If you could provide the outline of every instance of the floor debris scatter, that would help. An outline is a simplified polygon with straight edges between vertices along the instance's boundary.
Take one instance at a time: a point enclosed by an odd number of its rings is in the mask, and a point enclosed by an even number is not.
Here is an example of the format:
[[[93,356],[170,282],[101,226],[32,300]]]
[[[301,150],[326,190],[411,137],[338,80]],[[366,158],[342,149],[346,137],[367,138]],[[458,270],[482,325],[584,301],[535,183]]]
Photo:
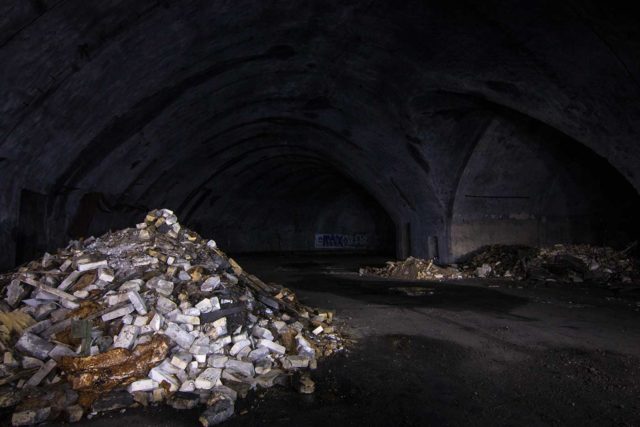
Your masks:
[[[163,403],[177,409],[190,409],[202,404],[204,409],[199,421],[205,426],[215,425],[233,416],[235,399],[245,397],[251,389],[288,385],[302,393],[313,393],[314,384],[309,371],[317,366],[317,360],[342,350],[344,341],[333,325],[333,312],[312,310],[299,303],[291,290],[274,284],[267,284],[247,272],[218,248],[216,244],[181,226],[173,212],[167,209],[152,210],[137,227],[108,233],[101,237],[73,241],[66,247],[0,277],[4,299],[0,303],[0,347],[3,357],[0,367],[0,407],[12,411],[11,423],[16,426],[31,425],[54,420],[73,422],[104,412]]]
[[[598,247],[587,245],[568,245],[558,244],[550,247],[538,248],[515,245],[491,245],[480,249],[467,258],[466,262],[460,264],[438,265],[434,259],[427,260],[411,257],[401,261],[388,261],[384,267],[364,267],[359,270],[360,276],[376,276],[408,280],[447,280],[473,278],[500,278],[516,280],[531,280],[567,283],[579,283],[586,282],[611,285],[621,285],[640,282],[640,262],[628,253],[637,245],[635,243],[620,251],[607,247]]]

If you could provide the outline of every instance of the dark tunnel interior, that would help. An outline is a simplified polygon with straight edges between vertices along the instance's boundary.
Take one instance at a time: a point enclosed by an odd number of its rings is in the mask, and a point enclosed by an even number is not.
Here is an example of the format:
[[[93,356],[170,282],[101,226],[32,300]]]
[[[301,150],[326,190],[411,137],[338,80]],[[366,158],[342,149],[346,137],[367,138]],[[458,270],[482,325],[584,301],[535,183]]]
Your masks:
[[[0,0],[0,426],[79,421],[77,426],[155,425],[296,426],[417,426],[640,425],[640,6],[624,0],[16,0]]]

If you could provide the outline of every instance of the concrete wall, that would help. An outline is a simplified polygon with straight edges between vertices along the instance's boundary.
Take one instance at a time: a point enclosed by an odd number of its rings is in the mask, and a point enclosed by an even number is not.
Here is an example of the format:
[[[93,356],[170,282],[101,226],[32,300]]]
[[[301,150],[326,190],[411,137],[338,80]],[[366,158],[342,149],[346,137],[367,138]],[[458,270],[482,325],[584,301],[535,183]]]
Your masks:
[[[247,209],[256,211],[254,215],[247,212],[212,212],[212,218],[201,217],[190,221],[195,229],[202,230],[202,233],[212,237],[229,252],[297,251],[375,252],[394,255],[393,223],[379,205],[364,194],[354,191],[348,185],[340,192],[319,194],[312,189],[304,197],[296,199],[266,200],[262,199],[245,200]],[[316,234],[328,234],[320,242],[316,243]],[[242,217],[242,221],[236,221],[238,214]]]
[[[475,147],[462,174],[454,202],[451,223],[451,246],[453,259],[457,259],[483,246],[496,243],[541,246],[559,243],[581,243],[623,245],[629,242],[629,237],[637,234],[638,228],[634,223],[639,211],[637,198],[629,184],[602,159],[558,133],[513,119],[494,119]]]

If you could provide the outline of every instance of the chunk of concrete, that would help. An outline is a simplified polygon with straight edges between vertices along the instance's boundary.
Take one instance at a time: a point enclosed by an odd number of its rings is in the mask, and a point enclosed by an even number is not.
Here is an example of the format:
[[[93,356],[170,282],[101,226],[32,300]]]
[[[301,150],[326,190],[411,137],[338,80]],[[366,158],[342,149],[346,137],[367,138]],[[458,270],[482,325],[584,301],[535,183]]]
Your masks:
[[[139,334],[140,330],[139,326],[131,325],[124,325],[119,334],[115,337],[113,346],[116,348],[123,348],[131,350]]]
[[[44,360],[48,358],[49,353],[55,346],[47,341],[36,335],[29,333],[24,333],[17,342],[15,346],[16,349],[26,354],[39,359]]]
[[[78,404],[74,405],[72,405],[65,408],[66,420],[70,423],[72,423],[79,422],[84,414],[84,410],[82,406]]]
[[[197,303],[195,307],[202,313],[208,313],[212,311],[214,307],[211,301],[211,299],[207,298],[204,299]]]
[[[211,367],[218,368],[224,368],[226,363],[229,358],[227,356],[223,355],[214,354],[214,355],[209,356],[208,360],[207,364]]]
[[[53,369],[57,366],[55,360],[50,359],[25,383],[25,387],[35,387],[39,385],[45,377],[51,373]]]
[[[21,284],[20,280],[12,280],[7,288],[7,295],[5,299],[10,306],[15,307],[31,292],[31,288],[27,288],[27,287]]]
[[[232,356],[233,356],[237,355],[241,350],[251,345],[251,341],[247,340],[249,339],[243,339],[245,340],[240,340],[235,343],[231,348],[228,353]]]
[[[147,309],[145,301],[136,290],[132,290],[127,293],[128,298],[131,302],[135,309],[139,314],[143,315],[147,314]]]
[[[221,376],[222,370],[218,368],[207,368],[196,378],[195,383],[196,388],[201,389],[207,390],[211,389],[218,384]]]
[[[51,414],[51,407],[46,407],[42,408],[32,409],[17,411],[13,413],[11,422],[13,426],[22,426],[33,425],[41,423],[47,420]]]
[[[119,287],[119,292],[124,293],[131,291],[134,291],[139,292],[144,282],[142,279],[133,279],[125,282]]]
[[[258,348],[263,347],[268,348],[270,352],[272,352],[277,354],[284,355],[286,351],[285,347],[277,343],[270,340],[264,339],[259,339],[257,342],[257,346]]]
[[[149,326],[155,331],[159,331],[161,328],[163,323],[163,319],[161,315],[159,313],[155,313],[150,322],[149,321]]]
[[[138,380],[131,383],[127,388],[128,392],[132,393],[140,391],[151,391],[158,387],[159,383],[152,379],[148,378],[146,379]]]
[[[159,295],[156,304],[156,308],[160,313],[165,314],[177,309],[177,307],[176,303],[165,297],[161,295]]]
[[[309,358],[305,356],[292,355],[285,357],[282,361],[282,365],[284,369],[291,370],[305,368],[309,367]]]
[[[107,322],[117,318],[122,317],[133,312],[135,309],[133,305],[129,304],[125,306],[104,314],[101,317],[104,322]]]
[[[192,361],[193,357],[189,352],[179,352],[175,354],[174,354],[170,362],[172,365],[177,367],[178,368],[183,370],[187,368],[188,364]]]
[[[260,327],[261,326],[255,325],[252,331],[252,336],[257,337],[255,338],[265,339],[273,341],[274,337],[272,333],[268,329]]]
[[[259,361],[260,360],[268,356],[270,352],[268,347],[261,347],[251,351],[248,355],[248,359],[253,362]]]
[[[191,392],[178,391],[167,401],[168,405],[175,409],[182,410],[186,410],[195,408],[199,404],[200,398],[198,394]]]
[[[201,285],[201,288],[200,288],[202,292],[210,292],[214,290],[218,287],[220,286],[221,281],[219,276],[215,275],[208,277]]]
[[[77,270],[77,271],[82,272],[108,267],[108,263],[107,260],[100,260],[102,261],[91,262],[80,264],[78,265]]]
[[[118,294],[108,295],[106,299],[109,306],[113,306],[124,302],[129,300],[127,293],[116,293]]]
[[[181,347],[185,349],[189,349],[195,339],[195,337],[186,331],[181,328],[175,323],[170,323],[165,331],[165,334]]]
[[[148,288],[153,289],[158,293],[163,295],[168,296],[172,294],[174,288],[174,284],[170,281],[162,279],[155,280],[151,278],[146,284]]]
[[[97,276],[99,280],[110,283],[111,282],[115,279],[114,271],[108,268],[100,268],[98,271],[98,276]]]
[[[63,357],[74,357],[79,355],[70,348],[65,345],[57,344],[49,353],[49,357],[57,361],[58,361]]]
[[[124,390],[118,390],[116,391],[112,391],[99,397],[92,405],[92,410],[95,412],[104,412],[131,407],[135,402],[132,395]]]
[[[150,378],[161,384],[164,382],[168,384],[170,393],[171,392],[179,390],[180,384],[177,379],[173,375],[168,373],[157,367],[153,368],[149,371],[149,378]]]
[[[251,378],[255,375],[254,367],[252,363],[231,359],[229,359],[225,364],[225,370],[230,372],[234,374],[239,374],[244,377]]]
[[[209,399],[207,403],[207,409],[200,415],[199,420],[204,427],[208,427],[217,425],[227,420],[234,415],[234,401],[224,394],[217,393]]]
[[[185,323],[195,325],[199,325],[200,323],[200,318],[197,316],[193,316],[182,314],[178,314],[174,317],[174,321],[177,323]]]

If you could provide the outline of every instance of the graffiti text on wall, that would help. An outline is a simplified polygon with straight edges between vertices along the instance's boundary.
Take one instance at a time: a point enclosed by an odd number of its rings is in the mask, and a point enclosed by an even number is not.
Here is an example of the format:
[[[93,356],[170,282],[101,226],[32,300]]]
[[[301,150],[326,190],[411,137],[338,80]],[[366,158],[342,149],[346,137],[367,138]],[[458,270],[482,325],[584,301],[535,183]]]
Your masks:
[[[368,235],[359,233],[360,234],[315,234],[315,248],[332,249],[342,248],[346,249],[353,248],[366,248],[369,242]]]

